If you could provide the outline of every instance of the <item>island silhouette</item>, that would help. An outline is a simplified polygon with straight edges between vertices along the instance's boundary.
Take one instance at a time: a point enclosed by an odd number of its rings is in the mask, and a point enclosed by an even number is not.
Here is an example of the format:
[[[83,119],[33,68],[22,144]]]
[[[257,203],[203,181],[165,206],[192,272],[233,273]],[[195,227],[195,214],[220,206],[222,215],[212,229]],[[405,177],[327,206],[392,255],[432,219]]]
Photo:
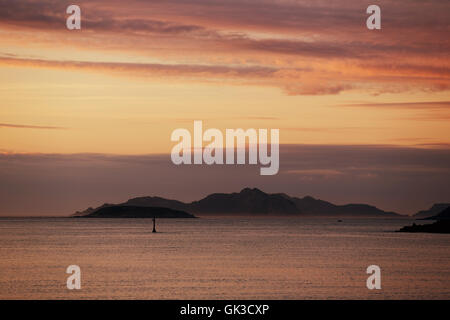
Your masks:
[[[183,211],[175,210],[169,208],[155,207],[121,206],[123,205],[114,205],[112,206],[106,206],[98,209],[88,214],[84,215],[74,215],[74,217],[83,218],[153,218],[151,219],[160,218],[195,218],[195,216]]]
[[[394,212],[387,212],[367,204],[354,204],[338,205],[308,196],[302,198],[292,197],[282,193],[267,193],[255,188],[244,188],[240,192],[228,193],[213,193],[200,200],[187,203],[155,196],[133,198],[121,204],[110,204],[106,203],[96,208],[89,208],[71,215],[75,217],[126,217],[152,217],[159,212],[160,216],[155,217],[190,217],[187,215],[240,215],[263,216],[299,216],[322,217],[366,217],[375,218],[404,217]]]

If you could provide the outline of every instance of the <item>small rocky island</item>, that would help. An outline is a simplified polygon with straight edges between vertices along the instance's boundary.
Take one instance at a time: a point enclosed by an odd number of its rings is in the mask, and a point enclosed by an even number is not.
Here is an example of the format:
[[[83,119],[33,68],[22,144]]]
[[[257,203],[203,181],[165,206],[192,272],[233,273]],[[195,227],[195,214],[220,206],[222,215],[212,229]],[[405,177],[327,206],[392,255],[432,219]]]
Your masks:
[[[92,212],[82,215],[74,215],[71,217],[80,218],[196,218],[195,216],[186,212],[167,208],[159,207],[144,207],[132,206],[114,205],[106,206],[92,211]]]

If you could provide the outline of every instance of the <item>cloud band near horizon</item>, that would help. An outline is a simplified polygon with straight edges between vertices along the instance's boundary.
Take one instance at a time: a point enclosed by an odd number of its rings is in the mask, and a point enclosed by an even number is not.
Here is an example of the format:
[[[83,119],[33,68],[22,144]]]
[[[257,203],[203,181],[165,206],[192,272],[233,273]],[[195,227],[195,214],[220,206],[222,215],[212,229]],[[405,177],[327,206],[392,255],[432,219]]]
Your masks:
[[[311,196],[340,204],[349,203],[368,203],[384,209],[410,214],[430,206],[434,203],[450,201],[447,187],[450,176],[450,146],[436,146],[428,149],[393,146],[371,146],[282,145],[280,149],[280,173],[274,176],[258,176],[259,166],[242,165],[238,166],[176,166],[171,163],[169,155],[144,155],[138,156],[95,154],[0,154],[0,178],[3,182],[0,187],[1,215],[36,214],[63,215],[92,206],[97,206],[106,202],[117,203],[136,196],[155,195],[187,201],[192,201],[214,192],[234,192],[248,186],[257,187],[269,193],[283,192],[293,196]]]

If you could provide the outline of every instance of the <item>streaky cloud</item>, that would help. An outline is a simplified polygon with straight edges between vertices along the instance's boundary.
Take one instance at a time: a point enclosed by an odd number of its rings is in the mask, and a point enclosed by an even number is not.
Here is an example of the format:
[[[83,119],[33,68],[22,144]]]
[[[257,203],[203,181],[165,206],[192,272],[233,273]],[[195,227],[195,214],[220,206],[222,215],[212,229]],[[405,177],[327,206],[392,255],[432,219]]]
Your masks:
[[[56,130],[63,130],[68,129],[64,127],[52,126],[46,126],[34,125],[16,124],[4,123],[0,123],[0,128],[8,128],[27,129],[37,129]]]

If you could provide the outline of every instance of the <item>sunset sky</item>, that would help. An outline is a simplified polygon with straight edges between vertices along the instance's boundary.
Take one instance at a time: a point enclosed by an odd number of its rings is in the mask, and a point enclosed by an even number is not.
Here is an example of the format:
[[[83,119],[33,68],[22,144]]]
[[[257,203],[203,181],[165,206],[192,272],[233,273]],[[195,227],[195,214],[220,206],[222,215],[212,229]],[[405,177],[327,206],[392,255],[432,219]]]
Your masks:
[[[450,194],[441,189],[450,176],[450,29],[450,1],[378,1],[344,0],[337,1],[251,0],[88,0],[70,2],[59,0],[0,0],[0,177],[16,188],[0,187],[0,201],[11,203],[23,199],[27,206],[4,205],[1,213],[22,213],[42,204],[41,212],[63,212],[92,203],[92,190],[79,191],[63,204],[56,204],[30,189],[46,179],[40,170],[24,163],[42,163],[45,154],[49,163],[73,160],[72,154],[92,154],[123,158],[169,154],[173,145],[169,136],[174,129],[184,127],[192,130],[194,120],[202,120],[205,128],[280,128],[280,141],[286,159],[293,159],[287,166],[280,159],[280,176],[253,183],[268,191],[290,193],[297,196],[309,194],[338,202],[365,201],[386,209],[412,213],[437,201],[450,201]],[[187,200],[216,191],[235,191],[249,181],[217,182],[215,186],[206,182],[188,193],[181,188],[167,186],[159,188],[148,182],[104,193],[96,202],[117,201],[136,195],[155,193]],[[320,160],[323,153],[327,155],[327,163],[298,167],[292,151],[307,145]],[[66,30],[66,7],[71,4],[80,5],[82,12],[82,30]],[[368,30],[366,26],[366,9],[371,3],[381,6],[382,30]],[[353,185],[349,171],[356,167],[364,180]],[[89,178],[74,183],[75,175],[60,183],[90,184]],[[404,191],[400,199],[392,199],[390,188]],[[45,188],[49,198],[59,185],[55,182]],[[382,192],[386,172],[394,181]],[[386,157],[383,152],[389,152],[389,161],[375,161]],[[180,169],[176,172],[167,172],[167,176],[177,177]],[[417,183],[411,193],[403,190]],[[91,165],[102,167],[97,158]],[[333,161],[334,156],[340,159],[339,166]],[[349,157],[347,167],[341,157]],[[394,154],[403,155],[400,161]]]

